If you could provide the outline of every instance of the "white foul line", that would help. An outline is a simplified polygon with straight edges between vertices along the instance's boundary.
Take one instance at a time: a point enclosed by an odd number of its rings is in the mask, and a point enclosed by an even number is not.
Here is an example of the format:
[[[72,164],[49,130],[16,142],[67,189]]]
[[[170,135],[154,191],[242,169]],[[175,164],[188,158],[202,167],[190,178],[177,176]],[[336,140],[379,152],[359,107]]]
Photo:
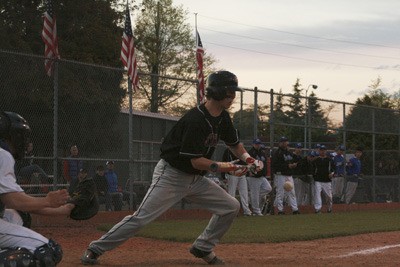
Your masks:
[[[356,255],[365,255],[369,254],[378,253],[384,250],[393,248],[400,247],[400,244],[396,244],[398,245],[391,245],[385,246],[369,249],[362,250],[353,252],[350,253],[337,256],[330,256],[333,258],[339,258],[350,257]]]

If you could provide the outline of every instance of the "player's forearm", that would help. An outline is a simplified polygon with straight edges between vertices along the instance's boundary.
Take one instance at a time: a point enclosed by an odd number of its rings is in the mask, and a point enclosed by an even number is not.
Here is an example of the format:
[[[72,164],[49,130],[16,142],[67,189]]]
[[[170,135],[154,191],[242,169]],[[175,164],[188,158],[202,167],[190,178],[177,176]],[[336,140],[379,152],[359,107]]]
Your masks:
[[[75,205],[71,203],[67,203],[69,204],[66,204],[57,208],[45,208],[33,211],[31,211],[31,213],[50,216],[50,215],[54,216],[59,215],[66,215],[66,216],[70,215],[71,211],[75,206]]]
[[[49,201],[44,197],[32,197],[23,192],[11,192],[9,193],[3,194],[1,198],[2,202],[5,204],[6,208],[14,209],[24,211],[31,211],[40,209],[51,206]]]
[[[213,162],[212,160],[202,157],[198,158],[191,159],[191,161],[192,165],[195,169],[203,171],[203,170],[207,171],[211,171],[210,167]]]
[[[244,147],[242,143],[240,143],[235,146],[229,148],[235,156],[245,162],[246,162],[246,158],[250,156]]]

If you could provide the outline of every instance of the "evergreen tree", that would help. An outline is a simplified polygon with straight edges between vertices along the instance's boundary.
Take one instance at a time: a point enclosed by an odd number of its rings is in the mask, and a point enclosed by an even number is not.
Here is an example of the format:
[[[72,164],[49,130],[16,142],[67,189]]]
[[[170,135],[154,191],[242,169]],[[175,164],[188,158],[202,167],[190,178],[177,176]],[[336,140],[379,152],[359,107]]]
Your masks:
[[[311,138],[311,142],[313,143],[318,142],[322,142],[326,141],[328,124],[329,124],[329,120],[326,116],[324,111],[321,106],[321,105],[316,97],[316,96],[313,90],[313,93],[312,91],[308,100],[308,113],[307,115],[309,120],[309,124],[311,128],[311,136],[307,138]]]
[[[292,141],[299,142],[304,139],[304,128],[305,124],[304,117],[305,114],[301,96],[302,89],[301,88],[300,79],[297,79],[293,87],[293,94],[289,99],[287,105],[288,109],[285,112],[286,117],[287,117],[290,124],[295,125],[299,125],[299,127],[291,126],[288,130],[290,131],[289,135]]]
[[[285,113],[285,104],[283,100],[283,97],[282,90],[280,90],[278,95],[277,93],[276,97],[276,101],[274,101],[273,119],[274,127],[274,132],[275,136],[274,140],[278,140],[280,136],[285,136],[289,138],[290,138],[289,133],[290,135],[290,127],[281,124],[285,124],[289,122],[287,115]]]

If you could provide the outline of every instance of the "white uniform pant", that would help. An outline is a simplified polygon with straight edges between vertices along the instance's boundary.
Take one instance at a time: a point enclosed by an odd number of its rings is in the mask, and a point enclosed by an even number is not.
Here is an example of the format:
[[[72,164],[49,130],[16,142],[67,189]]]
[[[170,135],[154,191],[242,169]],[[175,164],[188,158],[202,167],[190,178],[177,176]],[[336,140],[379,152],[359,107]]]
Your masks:
[[[133,236],[143,227],[163,214],[169,209],[184,198],[189,202],[197,204],[200,209],[205,209],[209,211],[213,214],[207,226],[193,244],[198,249],[211,252],[217,243],[228,230],[233,222],[239,211],[240,205],[238,201],[217,184],[204,176],[185,173],[169,165],[165,160],[161,159],[155,167],[153,175],[152,183],[139,207],[133,215],[129,215],[124,218],[105,234],[101,238],[90,243],[89,249],[100,255],[117,247]]]
[[[294,184],[296,197],[297,205],[308,205],[310,200],[309,200],[310,188],[310,184],[306,182],[299,178],[294,178]]]
[[[227,182],[227,190],[230,195],[234,197],[236,196],[236,190],[240,191],[239,192],[240,200],[244,215],[251,215],[251,212],[249,208],[249,196],[247,180],[245,175],[239,177],[234,175],[226,174]]]
[[[293,211],[297,211],[298,209],[295,191],[294,186],[291,191],[285,191],[283,186],[286,181],[290,181],[293,185],[294,183],[292,176],[280,175],[276,174],[275,177],[274,182],[276,189],[275,205],[277,208],[279,212],[283,212],[284,208],[283,201],[284,203],[284,198],[287,197],[288,201],[288,203]]]
[[[315,181],[314,184],[315,191],[314,200],[314,207],[316,211],[317,211],[321,210],[322,206],[322,202],[321,191],[325,196],[327,201],[328,209],[328,210],[332,210],[332,203],[333,205],[332,198],[332,186],[331,182],[321,182]]]
[[[346,184],[346,188],[345,193],[342,197],[342,202],[343,200],[346,204],[350,204],[351,200],[353,197],[355,193],[358,186],[358,182],[351,182],[349,180]]]
[[[49,240],[43,236],[37,233],[32,230],[22,226],[23,224],[22,218],[20,216],[17,211],[10,209],[6,209],[3,218],[0,219],[0,248],[14,248],[19,247],[28,249],[32,253],[39,247],[49,242]]]
[[[342,176],[337,176],[332,179],[332,193],[333,197],[341,198],[342,196],[345,183],[345,178]]]
[[[266,177],[262,176],[257,178],[248,176],[247,179],[250,192],[250,201],[253,213],[256,214],[262,214],[261,210],[263,205],[265,204],[265,199],[266,195],[272,191],[272,188]]]

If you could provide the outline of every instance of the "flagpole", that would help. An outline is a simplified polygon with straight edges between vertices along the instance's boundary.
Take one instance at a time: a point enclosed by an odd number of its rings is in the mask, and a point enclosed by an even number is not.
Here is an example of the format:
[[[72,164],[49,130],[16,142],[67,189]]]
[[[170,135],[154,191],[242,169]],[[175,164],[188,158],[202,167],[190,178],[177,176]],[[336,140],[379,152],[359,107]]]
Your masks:
[[[197,56],[197,46],[198,42],[197,25],[197,13],[193,13],[195,14],[195,32],[196,40],[195,38],[196,44],[195,42],[196,52],[196,58]],[[197,105],[200,105],[200,92],[199,83],[197,83],[196,90],[197,88],[196,92],[197,98]],[[196,69],[196,79],[197,77],[197,67]]]
[[[129,187],[129,209],[133,211],[133,178],[134,180],[133,173],[134,169],[133,156],[133,110],[132,83],[129,78],[129,75],[128,77],[128,83],[129,103],[129,116],[128,123],[129,131],[128,129],[129,143],[129,182],[130,180]]]
[[[59,72],[58,63],[58,59],[57,59],[53,62],[54,66],[54,74],[53,83],[54,97],[53,102],[54,100],[53,123],[53,190],[57,190],[58,178],[58,121],[59,97],[58,82]]]

